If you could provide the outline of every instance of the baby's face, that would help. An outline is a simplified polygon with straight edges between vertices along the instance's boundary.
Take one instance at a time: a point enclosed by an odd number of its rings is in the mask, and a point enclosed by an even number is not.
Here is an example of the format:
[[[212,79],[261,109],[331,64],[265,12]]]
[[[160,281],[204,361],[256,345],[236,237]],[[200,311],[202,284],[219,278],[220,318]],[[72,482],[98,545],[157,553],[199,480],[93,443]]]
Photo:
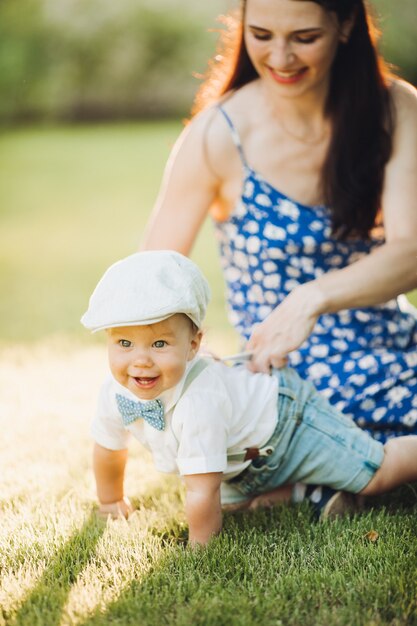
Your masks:
[[[142,326],[131,326],[107,329],[109,362],[112,373],[115,379],[141,399],[148,400],[156,398],[164,391],[175,386],[182,378],[187,364],[196,354],[199,348],[202,335],[201,331],[194,331],[190,320],[184,314],[176,314],[161,322],[154,324]]]

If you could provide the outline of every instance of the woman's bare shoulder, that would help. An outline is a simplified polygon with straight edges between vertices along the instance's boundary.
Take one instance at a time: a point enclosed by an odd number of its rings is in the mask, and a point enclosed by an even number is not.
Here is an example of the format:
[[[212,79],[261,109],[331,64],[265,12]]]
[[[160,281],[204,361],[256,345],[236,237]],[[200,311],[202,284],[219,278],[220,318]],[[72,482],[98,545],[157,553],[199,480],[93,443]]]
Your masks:
[[[398,121],[400,122],[404,116],[409,119],[409,116],[417,116],[417,89],[407,81],[400,79],[394,79],[391,85],[390,90],[396,113],[398,117]]]
[[[250,112],[255,109],[251,104],[253,97],[250,93],[254,90],[251,83],[222,97],[219,101],[203,110],[190,121],[184,132],[189,135],[193,145],[202,147],[206,156],[210,169],[218,173],[218,179],[227,178],[234,161],[238,160],[236,147],[229,122],[223,112],[227,115],[240,138],[244,137],[250,122]]]
[[[207,165],[209,170],[212,169],[207,161],[208,153],[214,150],[216,156],[227,148],[230,140],[225,131],[225,122],[223,117],[218,108],[218,105],[211,105],[200,112],[186,123],[177,141],[171,154],[170,162],[175,162],[184,158],[189,160],[189,164],[193,167],[201,167],[201,161]]]
[[[259,109],[260,99],[260,80],[254,80],[228,95],[222,100],[221,105],[233,121],[236,126],[241,128],[243,132],[246,126],[250,125],[255,111]]]
[[[191,120],[190,125],[194,126],[197,132],[208,126],[210,127],[210,132],[215,134],[218,132],[223,135],[226,121],[221,109],[228,115],[234,126],[238,128],[246,125],[251,116],[251,112],[258,96],[258,81],[252,81],[252,82],[236,90],[229,92],[220,98],[215,104],[211,105],[199,113]]]

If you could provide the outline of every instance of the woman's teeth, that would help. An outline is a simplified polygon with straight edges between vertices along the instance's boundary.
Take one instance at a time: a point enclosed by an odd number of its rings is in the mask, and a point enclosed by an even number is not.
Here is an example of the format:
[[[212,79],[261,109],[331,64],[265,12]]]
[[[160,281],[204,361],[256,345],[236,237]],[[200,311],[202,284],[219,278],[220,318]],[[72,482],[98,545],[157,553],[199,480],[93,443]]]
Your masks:
[[[290,72],[281,72],[274,70],[273,71],[275,74],[283,78],[290,78],[296,76],[302,72],[304,70],[300,69],[302,70],[298,70]]]

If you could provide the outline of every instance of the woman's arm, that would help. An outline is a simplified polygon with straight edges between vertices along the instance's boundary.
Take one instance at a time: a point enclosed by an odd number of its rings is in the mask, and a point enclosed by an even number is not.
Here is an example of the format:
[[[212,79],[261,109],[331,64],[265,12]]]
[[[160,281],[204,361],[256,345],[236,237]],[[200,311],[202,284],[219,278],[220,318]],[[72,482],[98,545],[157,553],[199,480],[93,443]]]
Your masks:
[[[312,331],[319,316],[324,313],[330,313],[345,309],[377,305],[412,289],[417,286],[417,129],[417,93],[411,86],[398,82],[394,87],[394,99],[397,115],[393,154],[386,168],[382,204],[386,243],[367,256],[347,267],[326,274],[318,279],[297,287],[271,314],[266,320],[255,329],[246,347],[255,353],[250,366],[254,371],[268,371],[270,364],[279,367],[285,363],[286,355],[299,347]]]
[[[203,545],[207,544],[211,537],[217,534],[221,531],[222,523],[222,516],[220,498],[220,489],[222,473],[214,473],[190,475],[185,476],[186,494],[186,514],[189,527],[189,541],[192,546],[198,544]]]
[[[218,194],[219,186],[219,179],[211,168],[207,156],[207,132],[212,130],[212,123],[216,110],[207,110],[190,122],[178,139],[167,163],[160,192],[153,210],[141,245],[141,249],[174,249],[184,254],[189,254],[202,224]]]

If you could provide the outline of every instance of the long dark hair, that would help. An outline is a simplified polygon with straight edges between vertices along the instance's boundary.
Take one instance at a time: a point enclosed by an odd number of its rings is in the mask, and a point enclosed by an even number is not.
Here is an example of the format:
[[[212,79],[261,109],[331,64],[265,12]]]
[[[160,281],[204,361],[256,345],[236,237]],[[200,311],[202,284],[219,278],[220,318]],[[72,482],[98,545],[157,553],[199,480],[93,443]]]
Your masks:
[[[342,240],[350,236],[369,237],[370,232],[380,219],[380,209],[385,167],[392,153],[394,116],[389,86],[390,73],[376,47],[378,32],[363,0],[312,0],[328,11],[336,14],[340,24],[354,16],[354,22],[348,41],[340,44],[331,70],[329,95],[326,105],[326,113],[332,121],[332,137],[322,171],[322,187],[325,202],[331,210],[333,234]],[[227,28],[222,33],[219,51],[209,65],[209,70],[205,81],[197,93],[193,109],[194,114],[223,95],[239,88],[255,79],[258,75],[247,53],[243,33],[243,28],[246,0],[242,0],[242,7],[239,13],[223,18]]]

